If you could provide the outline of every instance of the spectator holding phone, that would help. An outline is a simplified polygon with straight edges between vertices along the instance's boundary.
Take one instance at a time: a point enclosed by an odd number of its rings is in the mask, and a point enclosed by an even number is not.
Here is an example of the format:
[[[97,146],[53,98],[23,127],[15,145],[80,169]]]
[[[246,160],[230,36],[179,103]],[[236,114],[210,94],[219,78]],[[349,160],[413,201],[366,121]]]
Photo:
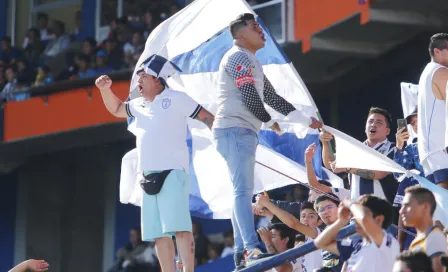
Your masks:
[[[416,137],[411,144],[405,145],[411,135],[407,129],[407,124],[410,124],[415,134],[418,134],[418,113],[416,107],[413,112],[405,118],[405,122],[397,121],[398,125],[398,130],[396,134],[396,148],[394,156],[394,161],[408,170],[412,170],[414,169],[420,172],[420,175],[424,177],[424,173],[423,168],[420,163],[417,141]],[[393,203],[394,208],[399,209],[401,208],[405,192],[405,191],[409,187],[419,183],[412,177],[406,177],[406,175],[394,173],[395,178],[400,181],[398,190]],[[398,231],[398,240],[400,245],[400,249],[403,250],[407,249],[414,238],[412,235],[407,234],[402,231]],[[400,227],[404,227],[400,217],[398,224]],[[409,231],[416,233],[415,228],[408,228]]]

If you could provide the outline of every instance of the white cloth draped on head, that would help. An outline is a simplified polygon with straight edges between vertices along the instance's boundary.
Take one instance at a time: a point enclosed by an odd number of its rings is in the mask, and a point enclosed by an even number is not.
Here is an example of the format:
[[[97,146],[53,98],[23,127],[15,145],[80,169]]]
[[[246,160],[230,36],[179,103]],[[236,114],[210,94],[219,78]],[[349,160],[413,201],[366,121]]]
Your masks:
[[[157,78],[163,79],[165,83],[168,79],[170,77],[180,70],[176,65],[169,61],[165,58],[161,56],[154,54],[147,59],[141,64],[136,72],[137,75],[142,71]]]
[[[418,90],[418,85],[410,83],[403,82],[400,84],[401,88],[401,98],[403,113],[404,118],[408,116],[417,108]],[[413,139],[417,137],[417,135],[410,126],[408,126],[408,130],[410,134],[410,136],[407,142],[408,144],[412,143]]]

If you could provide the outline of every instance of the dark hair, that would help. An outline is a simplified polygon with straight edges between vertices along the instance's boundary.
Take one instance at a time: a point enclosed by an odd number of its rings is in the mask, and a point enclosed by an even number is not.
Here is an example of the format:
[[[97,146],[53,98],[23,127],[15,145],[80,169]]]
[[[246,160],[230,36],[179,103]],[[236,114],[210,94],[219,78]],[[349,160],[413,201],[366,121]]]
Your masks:
[[[436,208],[436,201],[433,193],[429,190],[420,186],[421,185],[413,185],[415,186],[408,187],[405,191],[405,193],[407,193],[411,194],[411,197],[415,199],[419,204],[427,203],[430,204],[430,212],[432,217],[434,213]]]
[[[434,55],[434,49],[440,49],[438,50],[448,49],[448,33],[439,33],[435,34],[430,38],[429,49],[430,56],[433,57]]]
[[[12,69],[14,73],[17,73],[17,66],[14,64],[10,64],[5,67],[5,71],[9,70],[7,69]]]
[[[20,57],[16,59],[15,62],[16,66],[19,62],[22,62],[25,66],[29,66],[27,65],[29,64],[27,59],[23,57]]]
[[[32,27],[28,29],[28,32],[34,32],[35,35],[37,39],[40,39],[41,38],[41,34],[39,29],[35,27]]]
[[[9,43],[7,44],[11,44],[11,37],[7,36],[3,36],[5,37],[2,37],[1,41],[4,42]]]
[[[298,233],[295,237],[295,242],[305,242],[306,238],[307,237],[303,234],[302,233]]]
[[[53,24],[60,29],[61,33],[64,33],[65,31],[65,26],[64,22],[63,22],[59,20],[55,20],[54,19]]]
[[[386,121],[386,125],[389,129],[391,127],[392,119],[391,115],[384,109],[377,107],[371,107],[368,114],[368,117],[373,114],[378,114],[383,115]]]
[[[340,203],[341,202],[336,200],[336,199],[340,200],[339,199],[335,194],[331,193],[326,193],[325,195],[321,195],[318,197],[317,198],[314,203],[314,208],[317,212],[318,211],[318,207],[317,206],[319,203],[327,200],[334,203],[337,207]],[[329,197],[332,196],[333,198]]]
[[[329,187],[332,187],[332,185],[329,181],[325,180],[318,180],[319,183],[323,185],[325,185]]]
[[[244,13],[242,14],[241,14],[234,20],[230,23],[230,31],[233,39],[236,39],[237,37],[238,32],[244,27],[247,26],[248,22],[248,21],[255,20],[255,18],[253,14],[249,13]]]
[[[422,252],[416,252],[404,251],[399,255],[397,256],[396,260],[399,261],[406,263],[407,268],[412,272],[431,272],[433,271],[432,262],[429,256]]]
[[[300,212],[301,212],[306,209],[309,209],[314,210],[314,208],[313,203],[309,202],[303,202],[302,204],[301,202]]]
[[[384,215],[384,220],[382,224],[382,229],[387,229],[390,225],[392,222],[393,212],[393,208],[391,204],[386,200],[380,198],[370,194],[366,194],[368,195],[362,195],[359,199],[359,204],[360,204],[370,209],[374,218],[380,215]]]
[[[448,268],[448,256],[442,256],[440,260],[442,264],[445,268]],[[424,272],[426,272],[425,270]]]
[[[295,239],[297,233],[298,232],[291,228],[290,229],[287,225],[280,223],[282,224],[273,224],[270,228],[270,230],[276,230],[280,233],[280,237],[283,239],[288,238],[287,247],[289,249],[294,247]]]
[[[135,30],[131,33],[134,35],[134,34],[138,34],[142,36],[143,36],[143,32],[140,30]]]
[[[91,61],[90,57],[87,55],[83,54],[79,54],[78,57],[79,61],[84,61],[88,63],[92,62]]]
[[[38,12],[37,19],[37,20],[44,19],[48,21],[49,17],[48,14],[40,12],[39,14]]]
[[[141,232],[141,228],[137,226],[136,227],[132,227],[131,230],[133,230],[140,234]]]
[[[96,47],[97,43],[97,41],[91,37],[87,37],[89,38],[84,39],[84,42],[88,42],[92,47]]]
[[[128,20],[127,16],[122,16],[118,18],[117,17],[116,22],[117,24],[121,24],[126,25],[128,24]]]

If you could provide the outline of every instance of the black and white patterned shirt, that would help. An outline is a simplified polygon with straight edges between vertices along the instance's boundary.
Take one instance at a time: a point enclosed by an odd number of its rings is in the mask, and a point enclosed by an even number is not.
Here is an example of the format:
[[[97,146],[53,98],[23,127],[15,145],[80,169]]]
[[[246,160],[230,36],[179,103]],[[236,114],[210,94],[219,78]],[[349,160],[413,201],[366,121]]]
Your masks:
[[[271,121],[271,117],[264,107],[265,103],[281,114],[286,115],[295,110],[294,106],[276,93],[272,85],[263,72],[261,64],[257,60],[254,54],[247,50],[238,46],[234,46],[225,54],[220,64],[218,84],[218,108],[214,124],[214,128],[244,127],[259,132],[262,122],[266,123]]]
[[[398,188],[398,183],[392,174],[388,175],[380,180],[372,180],[364,178],[354,174],[350,174],[351,195],[351,199],[357,200],[361,195],[372,194],[380,198],[388,200],[392,204]],[[387,156],[392,159],[393,159],[395,148],[395,144],[391,142],[386,139],[386,140],[377,144],[372,148],[382,154]],[[368,144],[365,141],[364,144]]]

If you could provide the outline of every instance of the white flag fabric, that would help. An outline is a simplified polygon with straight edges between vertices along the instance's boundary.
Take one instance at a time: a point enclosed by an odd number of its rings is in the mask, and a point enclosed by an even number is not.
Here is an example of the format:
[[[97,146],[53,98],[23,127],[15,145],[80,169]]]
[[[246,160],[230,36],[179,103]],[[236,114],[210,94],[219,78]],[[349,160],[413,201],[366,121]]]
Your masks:
[[[448,190],[442,188],[432,183],[426,179],[413,172],[407,170],[386,156],[378,152],[346,134],[328,126],[324,126],[324,129],[334,135],[336,143],[337,149],[342,151],[337,153],[336,160],[336,167],[341,168],[355,168],[390,172],[403,173],[409,176],[413,176],[419,183],[423,187],[427,188],[432,191],[436,198],[437,206],[434,216],[434,220],[440,220],[446,227],[448,224],[448,202],[443,200],[448,198]]]
[[[324,129],[334,135],[337,149],[341,152],[337,152],[336,167],[339,168],[356,168],[391,172],[406,173],[406,169],[394,162],[394,161],[366,145],[348,135],[336,129],[324,125]]]
[[[135,148],[130,151],[126,153],[122,159],[120,179],[120,187],[119,198],[121,203],[126,204],[132,204],[137,206],[141,206],[142,196],[143,191],[140,186],[138,176],[137,168],[138,158],[137,149]]]
[[[440,220],[444,226],[448,226],[448,204],[446,200],[448,199],[448,190],[445,189],[438,186],[417,174],[413,174],[413,177],[418,181],[421,186],[426,188],[430,190],[434,195],[436,200],[437,206],[435,212],[433,216],[434,220]]]
[[[418,96],[418,85],[416,84],[401,82],[400,87],[401,85],[401,98],[403,113],[404,118],[411,114],[417,106]],[[408,126],[408,130],[410,134],[410,138],[408,140],[408,144],[412,143],[413,139],[417,137],[417,135],[410,126]]]
[[[223,56],[234,44],[228,28],[229,23],[242,13],[254,13],[245,0],[196,0],[176,14],[160,24],[148,37],[144,51],[137,64],[136,69],[149,57],[155,54],[165,57],[179,67],[181,72],[170,77],[167,82],[172,89],[185,92],[212,113],[216,113],[218,67]],[[232,202],[232,189],[226,166],[221,157],[214,147],[211,133],[205,125],[196,120],[188,120],[189,136],[187,140],[190,153],[190,177],[191,181],[190,210],[193,215],[209,218],[230,218],[229,206]],[[307,182],[303,172],[304,158],[304,150],[314,142],[318,147],[313,163],[317,176],[342,187],[342,179],[323,170],[321,163],[320,145],[317,130],[306,128],[281,122],[280,126],[286,133],[281,136],[264,127],[259,134],[260,150],[269,149],[269,153],[257,151],[256,159],[275,163],[276,159],[300,170],[287,170],[298,176],[292,176],[303,182]],[[262,66],[264,72],[278,93],[309,116],[317,117],[317,108],[303,82],[291,62],[282,51],[261,20],[256,18],[265,33],[266,40],[265,47],[257,52],[256,56]],[[270,189],[294,183],[294,181],[287,182],[280,174],[259,175],[260,170],[257,165],[255,184],[255,190]],[[135,71],[131,83],[129,100],[139,96],[137,89],[137,77]],[[267,107],[273,119],[283,121],[285,117]],[[132,119],[128,119],[130,129],[134,123]],[[296,163],[287,163],[285,156]],[[283,155],[280,159],[278,153]]]

